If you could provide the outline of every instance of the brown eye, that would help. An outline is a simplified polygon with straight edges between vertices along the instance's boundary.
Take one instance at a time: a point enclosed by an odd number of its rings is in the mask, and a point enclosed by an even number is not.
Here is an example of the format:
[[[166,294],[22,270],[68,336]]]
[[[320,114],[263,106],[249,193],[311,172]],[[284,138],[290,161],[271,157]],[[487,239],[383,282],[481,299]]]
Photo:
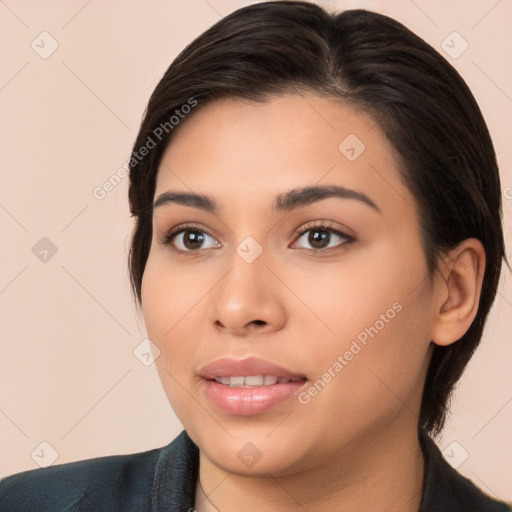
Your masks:
[[[174,230],[167,234],[162,241],[163,244],[172,246],[177,250],[183,252],[191,252],[204,249],[220,247],[220,243],[213,238],[213,237],[203,230],[192,227],[183,227],[180,229]]]
[[[308,243],[315,249],[322,249],[328,246],[330,241],[331,236],[328,231],[315,229],[316,230],[310,230],[308,237]]]
[[[294,245],[302,249],[308,249],[312,251],[324,251],[337,248],[348,242],[353,242],[355,239],[339,230],[325,225],[320,225],[318,226],[306,226],[298,233],[298,237]]]
[[[182,242],[185,247],[190,250],[195,250],[200,249],[205,239],[203,232],[197,231],[188,230],[183,232]]]

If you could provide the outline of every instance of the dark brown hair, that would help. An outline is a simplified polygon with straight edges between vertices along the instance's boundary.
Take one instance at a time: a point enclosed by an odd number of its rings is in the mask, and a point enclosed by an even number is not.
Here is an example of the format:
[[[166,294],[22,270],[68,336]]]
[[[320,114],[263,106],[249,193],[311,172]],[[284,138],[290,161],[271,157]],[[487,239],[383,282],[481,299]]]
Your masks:
[[[487,316],[496,295],[504,252],[504,243],[501,222],[501,190],[496,158],[489,133],[477,103],[461,76],[439,53],[400,23],[383,15],[363,10],[352,10],[330,14],[316,4],[286,1],[260,3],[240,9],[225,17],[190,43],[171,64],[151,96],[134,147],[131,160],[129,197],[131,212],[135,219],[129,262],[132,288],[139,307],[141,302],[141,283],[152,239],[152,206],[159,163],[175,129],[187,121],[185,105],[195,105],[189,116],[209,102],[222,97],[238,97],[261,102],[271,95],[309,91],[363,108],[377,121],[396,151],[401,164],[400,175],[416,199],[424,249],[430,275],[436,271],[439,258],[466,238],[475,237],[483,243],[486,254],[486,267],[478,312],[471,326],[460,340],[446,347],[435,345],[426,380],[418,425],[432,434],[440,433],[445,421],[449,399],[456,383],[480,341]],[[152,146],[144,158],[140,158],[140,148]],[[179,125],[170,121],[171,117],[179,115]]]

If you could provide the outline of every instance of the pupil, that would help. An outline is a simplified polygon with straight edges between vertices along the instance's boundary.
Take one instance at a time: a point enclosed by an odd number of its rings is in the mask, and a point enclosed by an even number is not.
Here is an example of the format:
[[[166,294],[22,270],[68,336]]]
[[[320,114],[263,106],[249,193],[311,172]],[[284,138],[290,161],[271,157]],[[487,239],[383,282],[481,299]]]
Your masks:
[[[184,245],[189,249],[199,249],[202,244],[204,240],[204,236],[201,232],[197,231],[186,231],[184,238]]]
[[[330,239],[330,233],[326,231],[318,230],[314,231],[311,231],[309,237],[309,243],[315,248],[324,248],[329,243]]]

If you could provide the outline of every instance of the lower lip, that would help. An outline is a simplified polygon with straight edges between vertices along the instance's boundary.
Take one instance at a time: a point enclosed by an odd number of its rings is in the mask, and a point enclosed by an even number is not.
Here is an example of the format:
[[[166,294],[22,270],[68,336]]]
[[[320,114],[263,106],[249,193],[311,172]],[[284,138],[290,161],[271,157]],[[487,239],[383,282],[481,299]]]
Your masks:
[[[254,415],[265,412],[280,403],[296,395],[305,384],[306,381],[302,380],[265,386],[260,386],[248,388],[232,387],[218,383],[212,380],[205,380],[205,391],[207,396],[215,406],[224,412],[235,415],[246,416]]]

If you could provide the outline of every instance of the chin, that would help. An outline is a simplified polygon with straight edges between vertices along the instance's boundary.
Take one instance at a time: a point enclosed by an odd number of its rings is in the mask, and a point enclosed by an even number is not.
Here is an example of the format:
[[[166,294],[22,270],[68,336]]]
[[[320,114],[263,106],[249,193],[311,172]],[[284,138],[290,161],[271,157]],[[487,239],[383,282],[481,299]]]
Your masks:
[[[225,471],[239,475],[255,477],[282,476],[300,471],[311,465],[313,449],[306,449],[311,440],[306,440],[304,434],[299,431],[281,426],[276,429],[278,422],[274,421],[264,424],[247,424],[245,428],[239,425],[235,426],[225,423],[226,431],[217,424],[217,428],[210,428],[211,424],[206,426],[186,428],[189,435],[203,454],[214,464]]]

